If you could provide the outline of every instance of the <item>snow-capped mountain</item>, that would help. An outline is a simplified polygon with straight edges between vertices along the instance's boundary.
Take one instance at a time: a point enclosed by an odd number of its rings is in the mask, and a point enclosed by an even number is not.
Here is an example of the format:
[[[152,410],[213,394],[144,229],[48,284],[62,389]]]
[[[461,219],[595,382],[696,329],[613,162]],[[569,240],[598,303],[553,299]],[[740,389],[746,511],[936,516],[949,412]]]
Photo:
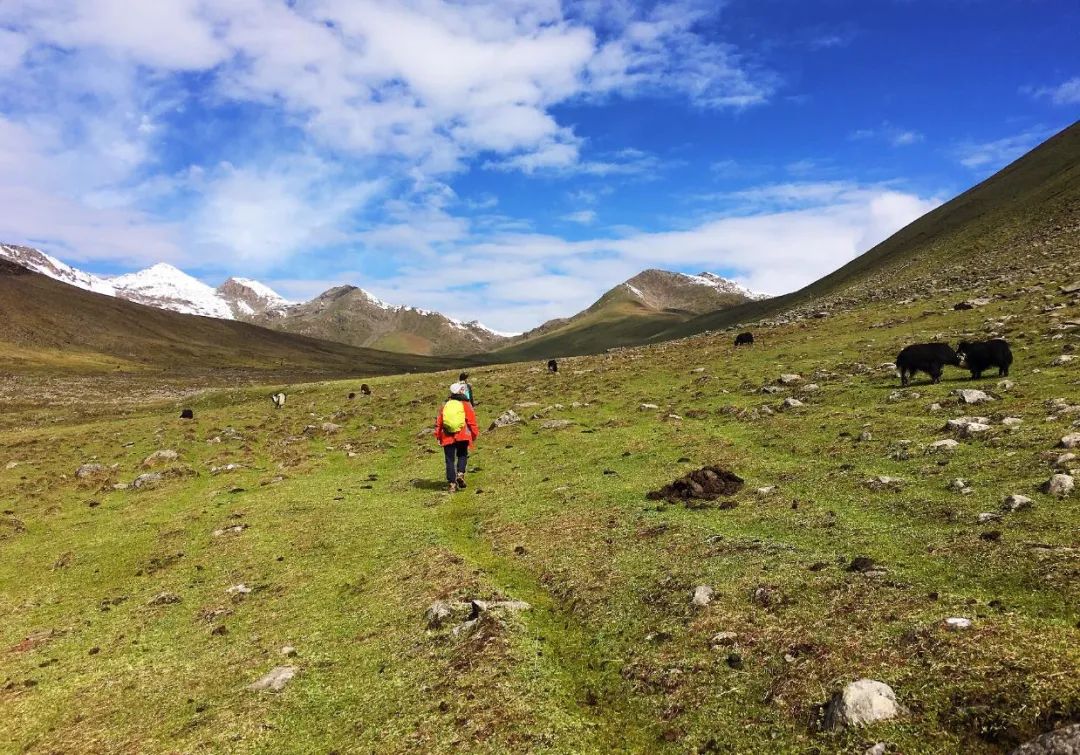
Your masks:
[[[234,317],[238,319],[245,319],[266,313],[280,313],[287,307],[293,304],[266,285],[251,279],[234,277],[229,279],[216,289],[217,296],[227,302]]]
[[[104,278],[78,270],[43,252],[34,248],[16,245],[0,245],[0,256],[23,267],[80,288],[109,296],[117,296],[116,291],[111,282]]]
[[[219,296],[215,289],[169,264],[159,263],[147,269],[115,278],[111,280],[119,295],[131,301],[163,309],[224,319],[234,319],[230,304]]]
[[[678,311],[696,314],[702,314],[749,301],[764,299],[767,295],[756,293],[732,281],[709,272],[692,275],[649,268],[621,284],[606,295],[610,296],[622,288],[641,304],[650,309],[658,311]]]

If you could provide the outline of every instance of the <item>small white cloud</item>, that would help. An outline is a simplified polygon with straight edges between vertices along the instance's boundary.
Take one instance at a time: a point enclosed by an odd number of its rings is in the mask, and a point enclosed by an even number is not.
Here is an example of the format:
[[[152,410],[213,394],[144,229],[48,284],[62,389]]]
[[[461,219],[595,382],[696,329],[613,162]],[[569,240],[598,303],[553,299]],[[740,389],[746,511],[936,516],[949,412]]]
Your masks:
[[[572,212],[562,216],[563,220],[584,225],[590,225],[595,222],[597,215],[596,210],[586,209]]]
[[[1067,80],[1058,85],[1035,88],[1028,87],[1022,90],[1039,99],[1046,99],[1056,105],[1063,105],[1080,104],[1080,75]]]
[[[1011,136],[984,142],[967,141],[958,145],[953,151],[958,162],[968,168],[981,170],[988,169],[996,170],[1015,160],[1032,149],[1051,135],[1053,130],[1037,127]]]
[[[924,140],[924,135],[916,130],[900,127],[885,120],[881,125],[875,128],[866,128],[855,130],[849,135],[849,139],[857,141],[868,140],[878,140],[883,141],[895,147],[907,146],[918,143]]]

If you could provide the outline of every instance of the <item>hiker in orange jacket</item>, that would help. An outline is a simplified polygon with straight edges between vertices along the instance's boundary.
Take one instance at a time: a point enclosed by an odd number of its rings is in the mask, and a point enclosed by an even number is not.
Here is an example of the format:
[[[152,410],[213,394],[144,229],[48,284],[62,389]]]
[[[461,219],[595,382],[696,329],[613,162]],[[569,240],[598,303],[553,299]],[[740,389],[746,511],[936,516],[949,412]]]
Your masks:
[[[474,447],[479,434],[475,411],[467,396],[467,386],[459,382],[451,385],[449,398],[440,410],[436,420],[435,436],[444,449],[446,468],[446,477],[451,494],[466,487],[464,476],[467,468],[469,450]]]

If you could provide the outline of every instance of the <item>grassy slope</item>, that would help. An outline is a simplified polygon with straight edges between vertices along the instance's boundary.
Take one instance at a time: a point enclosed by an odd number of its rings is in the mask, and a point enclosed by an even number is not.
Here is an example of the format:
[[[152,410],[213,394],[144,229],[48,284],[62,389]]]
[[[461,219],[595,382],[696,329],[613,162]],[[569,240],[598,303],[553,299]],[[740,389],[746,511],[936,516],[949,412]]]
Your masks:
[[[233,370],[254,373],[296,373],[310,376],[393,373],[439,366],[437,360],[358,348],[264,329],[243,323],[177,314],[87,292],[27,271],[11,263],[0,261],[0,354],[7,372],[68,370],[74,372],[94,372],[118,370],[166,370],[170,375],[221,370]]]
[[[768,317],[815,302],[853,286],[885,290],[904,282],[983,265],[997,266],[998,260],[987,260],[986,256],[1014,253],[1015,247],[1026,246],[1032,229],[1057,226],[1066,218],[1075,219],[1080,213],[1080,122],[1077,122],[997,173],[914,222],[838,270],[800,290],[787,295],[705,315],[667,330],[660,338],[674,338]]]
[[[999,297],[980,310],[953,312],[954,290],[942,290],[913,303],[869,305],[823,319],[762,328],[762,345],[734,353],[726,337],[703,336],[629,352],[568,360],[555,378],[522,364],[474,369],[482,424],[520,402],[565,405],[546,414],[577,423],[564,430],[544,430],[538,420],[483,436],[468,491],[451,497],[440,491],[441,457],[426,434],[449,374],[378,378],[372,400],[346,401],[352,382],[295,387],[288,407],[273,412],[259,389],[210,393],[195,399],[196,422],[180,424],[172,402],[66,421],[26,410],[0,438],[0,498],[10,512],[0,519],[0,749],[37,752],[190,752],[445,751],[462,744],[474,751],[851,752],[883,739],[899,752],[994,752],[1080,714],[1078,538],[1080,495],[1055,501],[1035,491],[1052,471],[1046,455],[1080,415],[1049,415],[1047,399],[1080,395],[1078,363],[1052,368],[1052,358],[1077,345],[1077,331],[1055,326],[1080,312],[1055,286],[1080,275],[1075,260],[1043,248],[1028,277],[986,283],[978,292]],[[989,439],[965,440],[951,457],[923,454],[948,417],[973,412],[950,403],[950,390],[971,385],[953,370],[941,386],[919,385],[894,397],[896,378],[875,368],[910,340],[942,333],[951,340],[1001,321],[1017,352],[1012,388],[980,412],[994,417]],[[852,732],[814,733],[806,726],[814,707],[845,681],[865,676],[889,682],[912,713],[902,720]],[[647,503],[643,493],[705,462],[729,466],[749,481],[729,511]],[[435,598],[501,596],[528,600],[535,608],[462,640],[424,627],[423,610]],[[109,482],[134,478],[144,455],[172,447],[197,476],[168,479],[157,491],[111,491]],[[821,385],[800,410],[767,415],[754,411],[781,398],[759,393],[761,385],[793,370]],[[245,684],[286,661],[301,672],[280,696],[246,692]],[[1033,496],[1034,507],[985,526],[974,520],[1011,492]],[[79,484],[73,470],[91,458],[116,467],[109,481]],[[861,481],[880,473],[905,479],[902,492],[872,492]],[[889,570],[878,578],[843,568],[856,555],[869,555]],[[714,604],[694,612],[688,598],[697,583],[716,587]],[[713,651],[707,639],[720,630],[738,633],[736,646]],[[970,617],[974,628],[953,634],[940,625],[949,615]],[[344,426],[338,435],[304,432],[328,419]],[[147,602],[166,589],[181,602],[152,608]],[[255,591],[235,602],[224,591],[239,582]],[[238,534],[214,537],[213,530],[236,523],[251,525]],[[955,476],[970,481],[971,496],[947,489]],[[245,468],[214,477],[208,469],[230,462]],[[1013,433],[998,422],[1006,414],[1024,419]],[[772,591],[768,606],[751,597],[760,586]],[[300,654],[288,662],[277,652],[288,643]],[[742,656],[742,669],[729,667],[729,652]],[[778,485],[772,496],[753,493],[761,485]]]
[[[597,353],[616,346],[639,343],[688,319],[686,313],[658,312],[643,305],[620,286],[610,291],[586,310],[559,327],[481,356],[481,359],[503,362]]]

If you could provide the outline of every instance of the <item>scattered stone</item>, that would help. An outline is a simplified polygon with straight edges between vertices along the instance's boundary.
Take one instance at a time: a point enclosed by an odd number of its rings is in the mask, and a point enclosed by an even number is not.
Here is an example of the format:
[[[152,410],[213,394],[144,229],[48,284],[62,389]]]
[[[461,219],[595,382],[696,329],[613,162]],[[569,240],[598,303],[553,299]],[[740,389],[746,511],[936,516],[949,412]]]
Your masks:
[[[887,685],[879,681],[862,679],[847,685],[842,692],[836,693],[827,705],[824,724],[827,729],[859,726],[878,721],[891,719],[900,715],[904,711],[897,702],[894,691]]]
[[[1066,497],[1072,493],[1074,486],[1074,479],[1070,474],[1055,474],[1044,483],[1041,489],[1044,493],[1060,497]]]
[[[1051,366],[1062,366],[1071,362],[1076,359],[1076,355],[1065,354],[1057,357],[1051,362]]]
[[[782,403],[782,408],[788,409],[797,408],[804,406],[804,402],[794,398],[790,397],[784,399]]]
[[[671,503],[686,502],[692,500],[715,500],[721,496],[732,496],[744,485],[744,480],[728,470],[715,466],[707,466],[689,473],[658,490],[647,493],[647,500],[665,500]]]
[[[342,428],[341,426],[332,422],[324,422],[321,426],[322,431],[327,434],[335,434],[339,432]]]
[[[1005,497],[1003,501],[1002,509],[1007,512],[1014,512],[1029,508],[1033,505],[1032,499],[1026,496],[1019,494],[1012,494]]]
[[[281,656],[288,657],[295,657],[299,654],[296,648],[290,645],[286,645],[281,648],[279,652]]]
[[[692,595],[692,604],[696,607],[702,608],[707,606],[712,602],[714,594],[714,590],[711,586],[705,585],[698,585],[695,589]]]
[[[169,463],[178,459],[179,455],[175,450],[167,449],[163,449],[154,452],[145,458],[142,463],[143,468],[154,468]]]
[[[953,391],[954,395],[958,396],[961,402],[969,405],[989,402],[994,399],[983,391],[975,389],[958,389]]]
[[[776,485],[770,485],[757,488],[755,492],[761,496],[768,496],[776,490]]]
[[[884,475],[881,475],[865,480],[865,484],[873,491],[882,491],[886,490],[895,491],[901,489],[904,483],[902,479]]]
[[[295,666],[281,666],[275,668],[255,682],[247,687],[248,690],[256,692],[279,692],[283,690],[286,685],[296,674],[298,670]]]
[[[815,383],[811,383],[802,387],[802,393],[815,393],[820,390],[820,386]]]
[[[1077,454],[1069,452],[1071,453],[1064,453],[1057,457],[1054,463],[1057,468],[1065,468],[1070,463],[1074,461],[1078,458]]]
[[[863,755],[883,755],[886,751],[886,743],[882,742],[878,742],[864,751]]]
[[[1062,437],[1058,445],[1062,448],[1069,449],[1080,447],[1080,433],[1071,433]]]
[[[563,419],[554,419],[545,421],[541,425],[541,429],[552,430],[564,429],[574,424],[572,421]]]
[[[873,438],[872,433],[868,431],[864,431],[860,433],[858,440],[861,442],[870,442]]]
[[[997,384],[997,388],[1002,391],[1009,391],[1015,388],[1015,382],[1011,380],[1007,379],[1002,379]]]
[[[174,604],[181,602],[181,598],[176,594],[168,592],[162,592],[151,599],[148,603],[149,606],[160,606]]]
[[[491,423],[489,427],[489,431],[504,427],[521,424],[523,421],[519,415],[510,408]]]
[[[107,474],[108,470],[103,464],[97,463],[86,463],[77,468],[75,475],[79,479],[85,479],[92,478]]]
[[[986,417],[963,416],[958,418],[947,420],[944,430],[955,432],[959,434],[963,437],[974,437],[990,430],[989,419]]]
[[[1008,429],[1013,430],[1018,429],[1022,425],[1023,421],[1021,418],[1013,417],[1006,417],[1001,420],[1001,424]]]
[[[979,524],[986,524],[994,521],[998,521],[1002,518],[1000,514],[989,512],[983,512],[977,515],[977,520]]]
[[[967,629],[971,627],[972,623],[971,619],[960,617],[952,617],[944,619],[944,624],[946,628],[952,631],[958,631]]]
[[[947,453],[955,450],[960,444],[955,439],[944,439],[931,443],[928,448],[928,451],[932,453]]]
[[[735,632],[727,631],[723,631],[715,634],[709,639],[709,645],[714,648],[733,645],[737,642],[738,636]]]
[[[1080,722],[1044,734],[1024,744],[1012,751],[1009,755],[1077,755],[1080,751]],[[1080,284],[1076,284],[1079,289]]]
[[[965,495],[971,494],[974,490],[969,486],[968,482],[960,478],[954,478],[949,485],[949,489],[954,492],[958,492]]]
[[[782,374],[779,379],[779,381],[782,385],[789,386],[802,382],[803,378],[797,374]]]
[[[135,478],[130,485],[136,489],[152,488],[162,481],[163,475],[155,472],[153,473],[145,473]]]
[[[639,410],[643,411],[647,411],[658,410],[659,406],[655,404],[649,403],[643,403],[639,406]]]
[[[242,469],[242,465],[234,463],[230,463],[222,466],[215,466],[211,467],[210,472],[211,475],[216,475],[237,470]]]
[[[241,596],[249,594],[252,592],[252,588],[249,587],[242,583],[231,586],[226,589],[226,593],[232,596]]]
[[[941,411],[943,407],[942,407],[940,403],[936,403],[929,404],[928,411],[933,413],[936,412]]]
[[[441,627],[449,620],[453,617],[454,613],[450,605],[444,601],[436,601],[429,606],[425,613],[425,620],[429,628],[436,629]]]

